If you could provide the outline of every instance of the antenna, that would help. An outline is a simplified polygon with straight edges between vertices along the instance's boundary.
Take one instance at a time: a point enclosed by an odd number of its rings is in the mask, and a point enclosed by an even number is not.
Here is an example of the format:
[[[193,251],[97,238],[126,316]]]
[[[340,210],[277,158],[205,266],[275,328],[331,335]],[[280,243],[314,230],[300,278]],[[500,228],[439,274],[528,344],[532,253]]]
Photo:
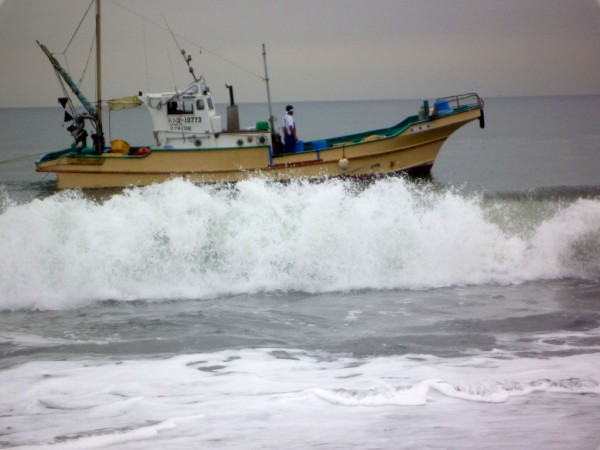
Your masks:
[[[192,59],[191,55],[187,54],[185,49],[181,48],[177,40],[175,35],[169,25],[165,17],[161,14],[167,28],[175,42],[185,62],[188,67],[188,70],[196,83],[201,80],[195,75],[194,70],[190,63],[191,63]]]
[[[267,69],[266,49],[265,44],[262,44],[264,66],[264,70],[265,74],[264,80],[266,83],[267,95],[268,99],[269,115],[269,122],[273,133],[275,129],[274,126],[274,117],[272,112],[271,99],[269,83],[269,79]]]

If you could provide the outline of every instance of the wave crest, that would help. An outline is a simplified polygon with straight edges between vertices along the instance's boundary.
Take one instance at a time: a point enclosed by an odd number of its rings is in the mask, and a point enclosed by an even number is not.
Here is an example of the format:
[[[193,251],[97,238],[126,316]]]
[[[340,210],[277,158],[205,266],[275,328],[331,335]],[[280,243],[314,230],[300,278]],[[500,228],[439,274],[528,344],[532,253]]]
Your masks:
[[[80,306],[99,300],[152,300],[202,298],[243,293],[298,290],[311,293],[368,289],[417,289],[469,284],[518,283],[533,280],[570,277],[598,279],[600,275],[600,200],[581,199],[565,204],[549,201],[540,208],[539,201],[520,199],[517,210],[502,199],[483,200],[481,196],[466,196],[450,190],[438,191],[430,185],[415,184],[401,178],[389,178],[365,185],[334,180],[316,184],[302,182],[282,184],[259,180],[244,181],[232,186],[199,186],[179,180],[143,188],[129,189],[101,201],[71,190],[19,205],[5,199],[0,216],[1,253],[0,270],[1,309],[35,308],[50,309]]]

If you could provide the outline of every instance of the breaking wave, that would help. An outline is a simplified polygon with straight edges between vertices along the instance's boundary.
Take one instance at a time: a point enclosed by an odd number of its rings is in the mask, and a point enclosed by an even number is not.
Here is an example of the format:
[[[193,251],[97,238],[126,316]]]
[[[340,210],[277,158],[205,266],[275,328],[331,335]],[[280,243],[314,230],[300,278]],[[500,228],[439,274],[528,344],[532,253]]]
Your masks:
[[[5,194],[0,199],[0,309],[60,309],[85,305],[100,300],[157,300],[196,299],[244,293],[298,291],[313,293],[370,289],[427,289],[447,286],[495,283],[513,284],[542,279],[574,278],[596,280],[600,279],[600,201],[596,198],[492,198],[439,189],[400,178],[387,178],[364,185],[346,181],[280,184],[261,180],[244,181],[232,186],[199,186],[179,180],[143,188],[131,188],[105,198],[95,198],[76,191],[66,191],[18,205]]]

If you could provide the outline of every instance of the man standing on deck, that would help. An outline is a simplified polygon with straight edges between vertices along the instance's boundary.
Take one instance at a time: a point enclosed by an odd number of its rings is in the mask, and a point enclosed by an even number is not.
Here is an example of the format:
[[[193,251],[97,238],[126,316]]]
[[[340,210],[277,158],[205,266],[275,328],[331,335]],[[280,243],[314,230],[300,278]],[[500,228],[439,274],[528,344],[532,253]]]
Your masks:
[[[284,136],[285,150],[286,153],[291,153],[295,151],[295,145],[298,140],[296,132],[296,127],[295,122],[293,117],[294,109],[292,105],[287,105],[286,108],[287,113],[284,118],[283,125]]]

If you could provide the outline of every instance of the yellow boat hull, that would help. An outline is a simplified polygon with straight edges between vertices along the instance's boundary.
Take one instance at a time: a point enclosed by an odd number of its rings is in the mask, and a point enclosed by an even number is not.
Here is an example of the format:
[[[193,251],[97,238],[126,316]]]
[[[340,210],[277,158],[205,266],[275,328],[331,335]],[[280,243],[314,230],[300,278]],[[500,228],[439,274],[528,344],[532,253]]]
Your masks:
[[[116,153],[108,153],[101,155],[76,155],[67,152],[61,157],[36,162],[38,172],[56,173],[58,188],[101,188],[139,186],[162,182],[179,177],[198,183],[234,182],[254,177],[261,177],[274,180],[287,180],[303,178],[362,177],[406,171],[427,171],[432,167],[443,143],[452,133],[465,124],[482,116],[482,109],[476,108],[412,124],[399,134],[391,136],[370,135],[359,141],[337,142],[333,147],[277,156],[273,156],[269,145],[218,149],[154,149],[147,154],[139,156],[132,156]]]

